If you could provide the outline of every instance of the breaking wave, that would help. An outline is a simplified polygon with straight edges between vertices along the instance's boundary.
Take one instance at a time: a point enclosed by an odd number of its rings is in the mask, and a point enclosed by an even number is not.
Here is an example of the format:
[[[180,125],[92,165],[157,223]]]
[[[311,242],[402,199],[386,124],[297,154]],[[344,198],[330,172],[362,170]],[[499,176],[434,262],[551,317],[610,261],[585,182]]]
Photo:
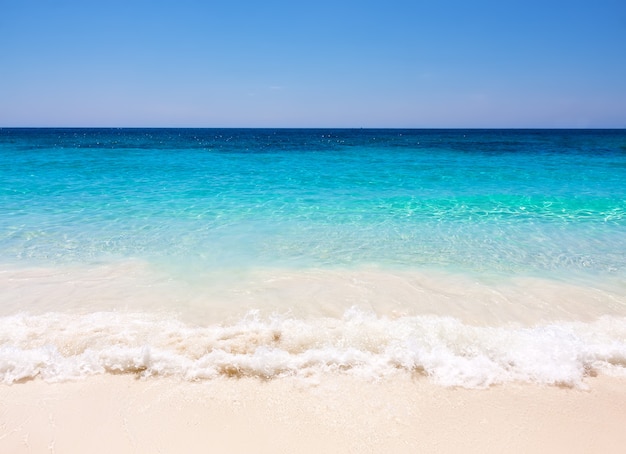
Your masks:
[[[384,317],[352,307],[340,318],[297,319],[288,315],[262,316],[254,311],[235,323],[193,327],[172,317],[143,313],[100,312],[81,315],[50,313],[39,315],[19,314],[0,318],[0,380],[6,384],[17,383],[37,378],[52,382],[78,379],[98,374],[136,374],[143,377],[170,376],[192,381],[210,380],[220,376],[274,378],[289,376],[313,378],[328,374],[348,374],[374,380],[385,380],[399,373],[426,376],[439,385],[478,388],[511,382],[524,382],[585,388],[585,378],[599,373],[626,376],[626,318],[602,317],[592,322],[554,322],[526,327],[518,325],[491,327],[469,325],[451,317],[423,316]]]

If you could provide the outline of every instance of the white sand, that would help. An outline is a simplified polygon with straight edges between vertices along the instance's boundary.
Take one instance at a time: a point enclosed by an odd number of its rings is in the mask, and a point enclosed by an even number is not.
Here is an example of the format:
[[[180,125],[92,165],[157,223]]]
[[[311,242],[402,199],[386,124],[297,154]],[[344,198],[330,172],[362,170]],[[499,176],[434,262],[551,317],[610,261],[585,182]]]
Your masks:
[[[307,383],[289,378],[263,382],[256,379],[221,379],[199,383],[180,382],[172,379],[136,379],[130,375],[90,377],[84,381],[48,384],[38,380],[0,387],[0,453],[177,453],[186,452],[251,453],[303,452],[318,453],[416,453],[435,452],[516,453],[562,452],[573,453],[622,453],[626,444],[626,380],[604,377],[589,378],[590,390],[583,390],[527,385],[510,385],[482,390],[449,389],[434,385],[422,377],[416,379],[400,378],[373,383],[347,377],[327,376],[319,383]]]

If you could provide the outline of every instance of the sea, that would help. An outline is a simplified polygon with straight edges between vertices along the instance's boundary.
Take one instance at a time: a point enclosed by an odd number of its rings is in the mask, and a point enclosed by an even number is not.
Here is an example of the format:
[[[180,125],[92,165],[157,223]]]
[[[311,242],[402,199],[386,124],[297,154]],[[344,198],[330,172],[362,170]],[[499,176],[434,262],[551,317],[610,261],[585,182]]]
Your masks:
[[[599,373],[626,378],[626,130],[176,129],[62,129],[0,128],[0,383],[13,384],[35,379],[53,382],[82,379],[100,374],[131,374],[146,379],[172,378],[205,382],[221,377],[257,377],[264,381],[296,376],[312,382],[334,375],[348,375],[376,381],[407,375],[443,386],[481,388],[516,382],[583,388]]]

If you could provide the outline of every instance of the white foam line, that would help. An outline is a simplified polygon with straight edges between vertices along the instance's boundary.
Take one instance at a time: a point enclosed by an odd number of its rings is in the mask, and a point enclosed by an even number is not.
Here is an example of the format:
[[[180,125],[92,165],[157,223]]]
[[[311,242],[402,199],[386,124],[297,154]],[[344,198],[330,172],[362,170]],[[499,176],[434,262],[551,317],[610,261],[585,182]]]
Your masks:
[[[37,315],[22,314],[0,318],[0,380],[5,383],[13,383],[38,377],[50,382],[75,379],[96,374],[137,374],[143,376],[175,376],[190,380],[203,380],[221,376],[254,376],[269,379],[288,375],[308,377],[331,373],[350,374],[377,380],[401,373],[420,373],[442,385],[475,388],[516,381],[584,387],[584,378],[599,372],[626,376],[626,318],[602,317],[593,322],[558,322],[533,326],[483,327],[467,325],[454,318],[433,316],[408,316],[393,319],[350,308],[341,319],[323,318],[305,320],[278,316],[263,318],[254,312],[232,325],[189,326],[175,319],[146,314],[102,312],[78,316],[56,313]]]

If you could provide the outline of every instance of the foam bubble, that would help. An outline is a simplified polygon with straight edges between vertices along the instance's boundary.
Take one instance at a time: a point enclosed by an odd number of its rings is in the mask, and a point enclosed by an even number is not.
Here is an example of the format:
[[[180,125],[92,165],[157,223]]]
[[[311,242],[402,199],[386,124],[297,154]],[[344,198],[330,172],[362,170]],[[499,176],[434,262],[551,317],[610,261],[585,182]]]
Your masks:
[[[407,316],[391,318],[351,308],[340,318],[322,318],[302,319],[279,315],[263,317],[253,311],[237,323],[205,326],[193,326],[172,318],[143,313],[102,312],[80,315],[53,313],[38,315],[21,314],[0,318],[0,380],[5,383],[14,383],[39,377],[50,382],[78,379],[96,374],[136,374],[140,376],[175,376],[187,380],[208,380],[220,376],[249,376],[270,379],[286,376],[314,377],[326,374],[348,374],[375,380],[385,379],[398,374],[422,374],[441,385],[479,388],[510,382],[523,382],[584,387],[585,377],[599,372],[626,376],[626,318],[603,317],[591,322],[556,322],[525,327],[514,325],[496,327],[472,326],[450,317],[430,316]]]

